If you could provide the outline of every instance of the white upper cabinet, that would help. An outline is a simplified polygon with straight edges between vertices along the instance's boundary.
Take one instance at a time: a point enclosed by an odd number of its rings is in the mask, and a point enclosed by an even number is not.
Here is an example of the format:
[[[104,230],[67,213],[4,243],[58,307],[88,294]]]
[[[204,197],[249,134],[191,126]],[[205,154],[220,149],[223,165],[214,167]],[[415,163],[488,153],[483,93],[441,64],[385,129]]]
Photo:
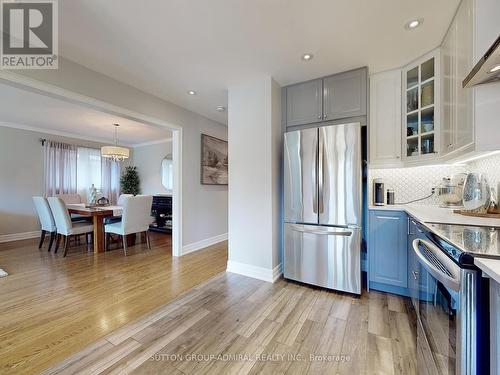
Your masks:
[[[462,0],[440,48],[415,61],[402,69],[401,86],[401,158],[404,166],[420,165],[466,158],[477,153],[500,150],[500,134],[498,123],[500,112],[500,85],[496,84],[483,85],[464,89],[462,83],[477,61],[498,36],[500,32],[498,17],[500,13],[500,1],[482,0]],[[370,134],[370,159],[372,165],[394,167],[397,156],[389,130],[393,125],[394,108],[389,99],[389,83],[382,83],[384,76],[373,75],[371,79],[370,98],[370,127],[375,128]]]
[[[473,99],[473,89],[466,89],[462,88],[462,82],[472,68],[473,46],[473,0],[463,0],[451,25],[444,39],[442,46],[442,95],[443,111],[442,115],[441,146],[443,156],[456,154],[473,144],[474,140]]]
[[[456,27],[450,27],[442,45],[442,106],[441,141],[441,148],[443,155],[453,151],[455,147],[455,135],[454,131],[455,115],[454,105],[455,97],[456,73],[455,60],[454,53],[456,49]]]
[[[435,50],[409,65],[403,69],[402,86],[402,130],[403,158],[406,162],[412,163],[435,158],[439,151],[440,111],[440,57],[439,50]]]
[[[401,166],[401,73],[401,69],[389,71],[370,75],[370,102],[369,145],[369,161],[370,165],[375,167],[380,166],[389,167]]]
[[[455,76],[456,78],[454,87],[455,91],[455,127],[454,131],[455,135],[454,141],[455,145],[455,149],[460,149],[473,143],[474,142],[473,109],[473,90],[462,88],[462,82],[471,70],[473,66],[473,0],[463,0],[456,15],[455,24],[456,31],[455,54]]]

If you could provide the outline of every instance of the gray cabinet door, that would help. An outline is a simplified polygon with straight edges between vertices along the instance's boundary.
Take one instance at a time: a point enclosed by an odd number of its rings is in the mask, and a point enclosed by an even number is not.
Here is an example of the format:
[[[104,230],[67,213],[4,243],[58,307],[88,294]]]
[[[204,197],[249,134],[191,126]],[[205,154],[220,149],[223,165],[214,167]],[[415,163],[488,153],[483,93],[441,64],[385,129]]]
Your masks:
[[[366,68],[356,70],[334,75],[323,80],[324,99],[323,108],[323,120],[332,120],[350,117],[362,116],[366,115],[367,79],[367,73]]]
[[[286,88],[286,126],[291,126],[307,124],[318,122],[322,120],[322,80],[319,79],[290,86]]]

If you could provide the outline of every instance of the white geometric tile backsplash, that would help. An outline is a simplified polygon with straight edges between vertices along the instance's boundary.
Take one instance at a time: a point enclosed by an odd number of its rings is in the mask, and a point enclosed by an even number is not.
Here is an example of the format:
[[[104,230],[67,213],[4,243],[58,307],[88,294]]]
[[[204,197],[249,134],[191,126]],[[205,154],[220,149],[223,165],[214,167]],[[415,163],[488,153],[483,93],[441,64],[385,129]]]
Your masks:
[[[490,186],[495,187],[497,194],[499,194],[500,182],[500,154],[496,155],[470,162],[468,166],[470,169],[472,171],[486,174]]]
[[[432,188],[440,184],[443,177],[450,176],[459,173],[477,172],[486,174],[489,184],[497,189],[498,192],[500,181],[500,155],[496,155],[473,161],[465,165],[442,165],[405,168],[377,169],[369,169],[369,203],[372,204],[372,181],[376,178],[380,178],[384,181],[385,189],[393,189],[395,193],[395,199],[396,203],[403,203],[430,195]],[[432,197],[415,203],[417,204],[428,205],[437,205],[440,203],[437,197]]]

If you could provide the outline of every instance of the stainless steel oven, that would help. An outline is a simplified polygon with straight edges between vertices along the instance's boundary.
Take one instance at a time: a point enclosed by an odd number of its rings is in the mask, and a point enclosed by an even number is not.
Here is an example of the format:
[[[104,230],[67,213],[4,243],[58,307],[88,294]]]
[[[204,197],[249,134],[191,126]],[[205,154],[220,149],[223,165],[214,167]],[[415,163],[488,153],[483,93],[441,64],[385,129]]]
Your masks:
[[[431,375],[438,374],[483,374],[483,365],[478,345],[481,339],[478,330],[478,290],[481,276],[478,270],[471,268],[465,268],[456,263],[441,249],[436,244],[420,238],[413,240],[412,246],[419,263],[419,285],[417,305],[418,326],[417,331],[417,357],[418,373]]]

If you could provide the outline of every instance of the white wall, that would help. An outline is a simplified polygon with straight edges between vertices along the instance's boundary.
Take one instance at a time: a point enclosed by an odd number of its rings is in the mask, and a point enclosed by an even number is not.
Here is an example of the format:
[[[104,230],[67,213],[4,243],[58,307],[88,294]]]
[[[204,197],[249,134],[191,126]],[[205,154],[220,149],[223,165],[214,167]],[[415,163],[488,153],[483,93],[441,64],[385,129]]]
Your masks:
[[[93,98],[179,126],[183,127],[183,163],[182,170],[183,186],[182,197],[183,241],[184,246],[227,233],[227,186],[205,186],[200,184],[200,145],[202,132],[223,139],[227,139],[227,127],[221,124],[120,82],[60,57],[58,70],[20,70],[15,72],[35,79],[73,92]]]
[[[173,192],[168,190],[162,185],[161,166],[163,160],[167,155],[172,153],[172,143],[171,139],[169,141],[136,147],[134,147],[134,156],[133,165],[137,167],[140,180],[141,193],[151,195],[166,194],[170,194]]]
[[[281,123],[281,90],[271,77],[262,78],[230,87],[228,99],[229,143],[229,252],[228,271],[240,273],[270,281],[274,280],[273,270],[279,266],[280,262],[279,239],[280,241],[279,198]]]

